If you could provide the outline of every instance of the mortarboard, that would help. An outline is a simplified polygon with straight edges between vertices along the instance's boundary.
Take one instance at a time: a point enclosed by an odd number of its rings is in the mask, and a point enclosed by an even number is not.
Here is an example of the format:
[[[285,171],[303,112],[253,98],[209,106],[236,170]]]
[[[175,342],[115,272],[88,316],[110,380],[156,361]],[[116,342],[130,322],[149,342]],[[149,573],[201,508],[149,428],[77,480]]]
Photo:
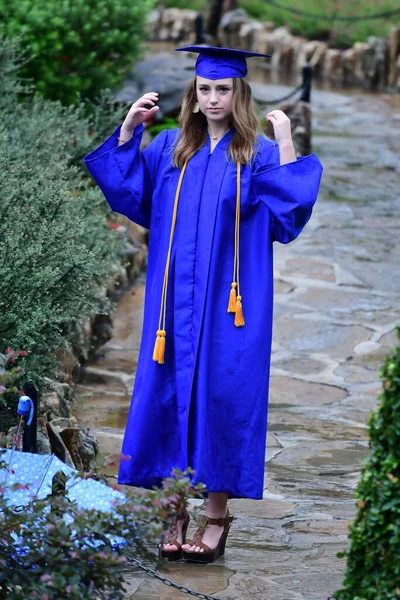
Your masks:
[[[230,48],[224,48],[194,45],[174,49],[180,51],[194,52],[199,54],[196,63],[196,75],[198,75],[211,80],[215,80],[229,78],[245,77],[247,73],[247,66],[246,59],[253,57],[269,57],[272,55],[239,50]]]

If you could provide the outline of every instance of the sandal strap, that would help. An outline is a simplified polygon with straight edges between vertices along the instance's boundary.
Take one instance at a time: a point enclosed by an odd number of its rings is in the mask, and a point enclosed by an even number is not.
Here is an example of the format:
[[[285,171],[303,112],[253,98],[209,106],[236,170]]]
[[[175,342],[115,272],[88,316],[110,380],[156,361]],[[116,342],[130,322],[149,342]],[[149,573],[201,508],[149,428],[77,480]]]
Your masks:
[[[204,534],[205,530],[205,528],[200,528],[195,531],[195,532],[191,541],[187,542],[190,546],[196,546],[201,548],[207,553],[211,553],[212,551],[206,544],[202,542],[202,538]]]
[[[223,518],[212,518],[205,516],[204,519],[205,524],[216,525],[220,527],[224,527],[224,528],[228,525],[234,520],[234,516],[230,516]]]
[[[177,548],[177,550],[181,550],[181,545],[177,539],[172,537],[170,538],[169,538],[167,543],[170,545],[175,545]]]

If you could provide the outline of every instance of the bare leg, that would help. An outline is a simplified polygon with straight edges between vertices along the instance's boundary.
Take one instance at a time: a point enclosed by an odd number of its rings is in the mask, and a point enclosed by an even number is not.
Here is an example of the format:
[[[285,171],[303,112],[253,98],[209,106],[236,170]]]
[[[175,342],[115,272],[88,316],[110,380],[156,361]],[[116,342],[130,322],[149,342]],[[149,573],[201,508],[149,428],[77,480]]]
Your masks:
[[[227,513],[227,506],[228,496],[226,493],[210,492],[208,498],[206,509],[206,516],[213,518],[225,518]],[[201,541],[212,549],[216,548],[219,540],[223,532],[223,528],[216,525],[207,525],[205,532]],[[202,548],[188,544],[184,544],[182,547],[184,551],[195,552],[205,552]]]

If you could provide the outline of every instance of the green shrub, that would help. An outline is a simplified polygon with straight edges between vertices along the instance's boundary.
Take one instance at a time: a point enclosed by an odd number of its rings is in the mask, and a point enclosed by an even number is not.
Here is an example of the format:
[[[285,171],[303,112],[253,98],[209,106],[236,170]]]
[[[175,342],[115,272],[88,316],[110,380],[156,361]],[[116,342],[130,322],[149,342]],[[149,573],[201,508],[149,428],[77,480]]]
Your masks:
[[[328,39],[333,47],[347,47],[358,41],[367,41],[369,36],[386,37],[393,25],[400,26],[400,15],[384,19],[362,20],[351,22],[345,22],[325,19],[324,15],[329,17],[336,14],[341,16],[352,17],[368,15],[398,9],[398,0],[353,0],[347,3],[340,0],[322,0],[318,3],[313,0],[304,0],[300,3],[296,0],[280,0],[280,5],[318,15],[316,19],[297,15],[270,5],[262,0],[240,0],[239,5],[245,9],[254,18],[264,21],[271,21],[277,26],[288,25],[293,34],[305,36],[310,39]]]
[[[67,3],[56,0],[0,0],[0,21],[3,25],[5,34],[12,37],[22,36],[23,45],[34,54],[34,58],[27,63],[22,72],[23,77],[32,78],[38,91],[48,98],[59,99],[66,104],[78,102],[78,92],[83,97],[95,98],[102,89],[116,87],[138,58],[148,12],[152,6],[154,0],[137,0],[128,3],[121,0],[98,0],[90,2],[83,0],[71,0]]]
[[[400,596],[400,368],[400,345],[386,359],[380,374],[383,381],[383,390],[379,398],[381,403],[369,420],[370,442],[370,454],[363,469],[361,479],[356,490],[356,495],[358,508],[355,520],[350,529],[350,545],[345,555],[347,559],[347,568],[342,589],[334,595],[337,600],[398,600]],[[396,330],[400,340],[400,325]]]
[[[271,5],[265,0],[239,0],[238,5],[246,10],[253,19],[264,21],[271,21],[277,26],[287,25],[293,34],[303,36],[309,39],[328,39],[332,47],[347,47],[358,41],[367,41],[369,36],[386,37],[393,24],[400,28],[400,14],[386,19],[362,20],[355,22],[343,22],[336,20],[325,20],[324,15],[329,16],[336,14],[343,16],[361,16],[398,9],[398,0],[354,0],[347,2],[340,0],[322,0],[318,3],[313,0],[279,0],[281,6],[292,8],[319,15],[317,18],[299,16]],[[161,0],[158,4],[168,7],[188,8],[186,0]],[[207,0],[196,0],[194,9],[201,11]]]
[[[124,570],[128,565],[127,556],[132,555],[136,560],[144,557],[154,559],[154,552],[173,516],[173,506],[184,504],[184,497],[198,497],[204,490],[204,485],[191,486],[191,470],[184,473],[175,471],[173,476],[165,479],[163,488],[150,491],[131,490],[126,492],[126,502],[117,504],[115,512],[111,513],[81,509],[62,495],[33,501],[22,512],[8,506],[0,492],[0,517],[2,527],[0,537],[0,600],[30,600],[34,598],[48,600],[122,600],[124,596]],[[116,536],[125,539],[131,547],[121,546],[112,549],[111,540]],[[17,552],[15,535],[25,554]],[[0,483],[5,472],[0,468]],[[103,544],[95,549],[100,540]]]
[[[20,62],[16,45],[0,38],[0,222],[0,352],[9,347],[22,349],[30,353],[20,361],[27,377],[39,383],[45,375],[52,375],[57,365],[53,354],[61,348],[69,349],[68,334],[71,324],[109,309],[108,299],[104,297],[104,288],[110,274],[117,266],[116,252],[117,234],[107,225],[111,213],[99,189],[93,185],[82,162],[82,156],[100,141],[120,121],[125,109],[117,109],[107,93],[103,93],[98,103],[91,105],[93,136],[89,137],[89,122],[85,115],[87,105],[64,107],[58,102],[51,102],[39,96],[26,95],[21,101],[21,84],[10,75]]]

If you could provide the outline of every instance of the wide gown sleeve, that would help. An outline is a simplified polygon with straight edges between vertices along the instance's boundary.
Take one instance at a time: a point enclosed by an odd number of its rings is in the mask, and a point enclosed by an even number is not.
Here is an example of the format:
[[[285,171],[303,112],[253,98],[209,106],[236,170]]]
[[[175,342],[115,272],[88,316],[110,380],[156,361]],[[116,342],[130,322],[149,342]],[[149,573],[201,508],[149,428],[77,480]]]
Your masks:
[[[89,171],[101,189],[112,210],[122,214],[146,228],[150,227],[151,206],[158,166],[166,141],[166,131],[160,133],[144,151],[140,152],[140,144],[144,128],[143,125],[136,127],[132,139],[118,147],[118,138],[120,134],[121,124],[108,139],[83,159]]]
[[[317,198],[323,167],[317,157],[313,154],[306,157],[299,157],[296,161],[280,166],[279,157],[279,147],[275,145],[260,159],[265,164],[258,163],[253,174],[253,184],[257,199],[267,206],[271,214],[271,227],[273,239],[283,243],[288,243],[298,236],[310,218],[312,210]]]

